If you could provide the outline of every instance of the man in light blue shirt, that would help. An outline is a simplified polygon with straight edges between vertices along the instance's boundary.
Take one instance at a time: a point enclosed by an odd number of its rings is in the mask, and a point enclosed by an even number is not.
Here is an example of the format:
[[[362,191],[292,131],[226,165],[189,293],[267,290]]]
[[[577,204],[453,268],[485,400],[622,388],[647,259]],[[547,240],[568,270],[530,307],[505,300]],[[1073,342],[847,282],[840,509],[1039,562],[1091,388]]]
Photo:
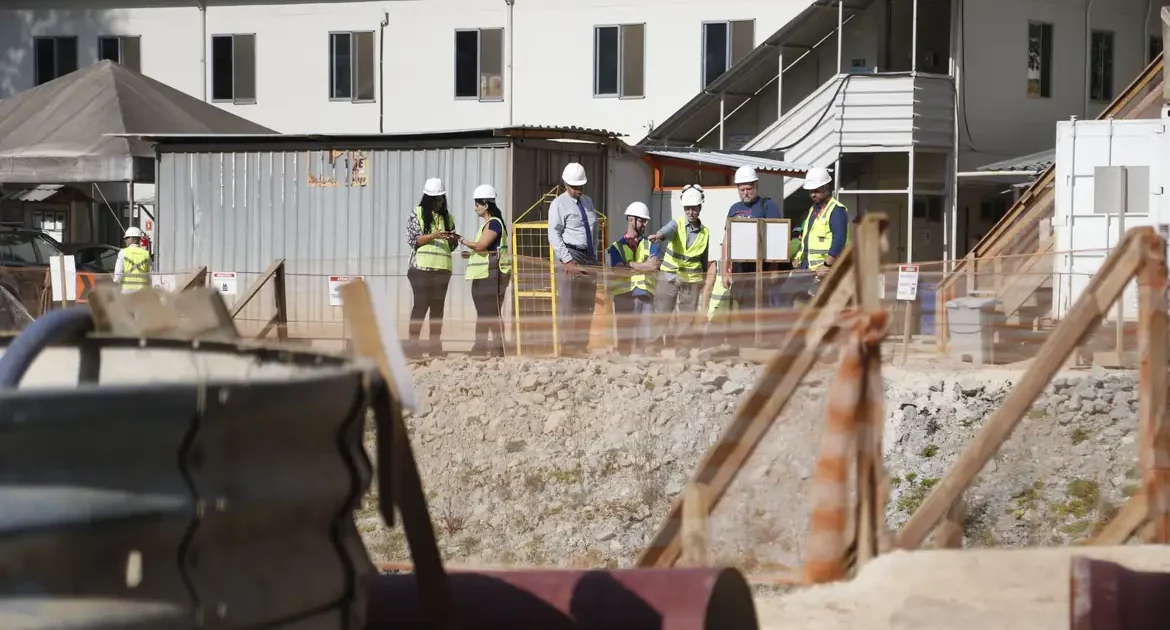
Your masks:
[[[590,197],[582,192],[587,180],[585,170],[580,163],[569,163],[562,172],[565,192],[554,199],[550,206],[548,221],[548,238],[556,260],[556,292],[559,344],[563,354],[584,353],[587,349],[597,290],[597,282],[600,271],[600,249],[604,248],[599,230],[599,216]]]

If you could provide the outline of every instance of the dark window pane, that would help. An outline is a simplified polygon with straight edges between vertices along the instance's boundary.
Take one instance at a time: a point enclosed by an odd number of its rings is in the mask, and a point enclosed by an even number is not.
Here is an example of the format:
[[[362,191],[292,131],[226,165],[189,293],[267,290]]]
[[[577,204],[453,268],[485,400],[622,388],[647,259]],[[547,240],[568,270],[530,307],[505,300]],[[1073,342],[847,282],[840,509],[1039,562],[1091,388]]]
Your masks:
[[[117,63],[121,63],[120,55],[119,38],[115,37],[103,37],[99,39],[99,60],[109,60]]]
[[[704,87],[708,86],[727,69],[728,27],[726,23],[704,24],[704,56],[703,65]]]
[[[233,85],[235,102],[256,102],[255,67],[255,35],[234,35],[233,64]]]
[[[621,48],[622,75],[621,88],[621,97],[644,97],[644,25],[643,24],[621,26],[622,43]]]
[[[456,31],[455,36],[455,96],[461,98],[478,96],[478,82],[479,62],[478,58],[479,38],[478,31]]]
[[[232,36],[217,36],[212,38],[212,100],[233,100],[233,87]]]
[[[755,47],[754,40],[754,20],[731,21],[731,58],[728,67],[732,66],[737,63]]]
[[[503,50],[504,44],[503,29],[482,29],[480,33],[479,51],[480,57],[479,79],[480,83],[480,97],[484,99],[503,99]]]
[[[121,37],[121,54],[122,58],[120,62],[126,68],[137,72],[141,72],[141,38],[136,36],[134,37]]]
[[[40,85],[46,83],[56,78],[56,47],[55,40],[51,38],[37,38],[34,43],[36,85]]]
[[[363,101],[375,101],[376,74],[375,67],[374,34],[369,32],[354,33],[354,54],[353,62],[355,66],[356,99]]]
[[[619,59],[619,27],[600,27],[596,29],[595,50],[595,94],[602,95],[618,95]]]
[[[76,37],[62,37],[57,39],[57,77],[76,71],[78,67],[78,46]]]
[[[352,97],[351,84],[352,74],[351,43],[350,33],[339,33],[330,35],[331,43],[330,84],[330,98],[337,99],[348,99]]]
[[[1163,39],[1159,36],[1150,36],[1149,47],[1147,63],[1151,62],[1162,52],[1163,44]]]

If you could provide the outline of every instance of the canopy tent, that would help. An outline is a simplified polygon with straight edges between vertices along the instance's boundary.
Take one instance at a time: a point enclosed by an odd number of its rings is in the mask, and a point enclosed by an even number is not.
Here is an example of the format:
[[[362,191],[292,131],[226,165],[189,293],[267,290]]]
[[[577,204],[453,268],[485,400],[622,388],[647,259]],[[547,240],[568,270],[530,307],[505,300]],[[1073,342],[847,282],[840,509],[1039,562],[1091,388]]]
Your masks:
[[[154,152],[151,143],[136,138],[116,137],[109,134],[271,134],[275,132],[110,61],[104,61],[0,101],[0,183],[91,183],[152,181]]]

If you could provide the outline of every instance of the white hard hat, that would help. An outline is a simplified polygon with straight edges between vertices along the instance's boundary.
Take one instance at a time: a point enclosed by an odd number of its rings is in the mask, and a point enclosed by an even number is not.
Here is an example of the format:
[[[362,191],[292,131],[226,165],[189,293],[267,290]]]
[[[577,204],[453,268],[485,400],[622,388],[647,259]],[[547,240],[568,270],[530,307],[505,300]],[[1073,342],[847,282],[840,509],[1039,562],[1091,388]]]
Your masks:
[[[806,190],[816,190],[830,183],[832,179],[827,170],[828,169],[816,167],[808,170],[802,188]]]
[[[734,178],[734,182],[736,185],[748,183],[755,183],[759,179],[756,171],[754,167],[747,165],[737,168]]]
[[[649,220],[650,216],[648,207],[644,202],[637,201],[630,204],[625,211],[625,216],[631,216],[644,219]]]
[[[476,187],[473,194],[473,199],[477,200],[484,199],[489,199],[494,200],[496,197],[496,191],[491,185],[483,184]]]
[[[445,195],[446,191],[440,178],[430,178],[425,181],[423,189],[423,195],[435,197]]]
[[[567,184],[571,186],[581,186],[587,183],[586,173],[584,168],[580,163],[573,162],[566,165],[562,174],[562,180]]]
[[[687,207],[701,206],[704,201],[705,195],[703,191],[699,186],[691,186],[685,187],[681,194],[681,204],[684,208]]]
[[[132,226],[127,229],[125,233],[124,238],[143,238],[145,235],[143,231],[140,228]]]

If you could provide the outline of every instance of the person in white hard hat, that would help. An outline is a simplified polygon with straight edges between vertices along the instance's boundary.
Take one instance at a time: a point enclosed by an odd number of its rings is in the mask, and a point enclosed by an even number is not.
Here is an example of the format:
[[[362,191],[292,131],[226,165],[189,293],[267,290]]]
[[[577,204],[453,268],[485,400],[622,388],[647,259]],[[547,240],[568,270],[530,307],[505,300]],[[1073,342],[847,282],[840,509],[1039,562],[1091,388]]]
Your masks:
[[[582,191],[587,181],[584,166],[574,162],[565,166],[561,178],[566,191],[554,199],[549,208],[548,238],[557,262],[557,309],[561,324],[558,326],[559,346],[565,354],[583,353],[587,350],[589,333],[595,305],[600,256],[599,216],[591,198]]]
[[[740,200],[732,204],[728,212],[728,218],[761,218],[780,219],[784,216],[779,206],[769,198],[760,196],[758,189],[759,176],[755,168],[749,165],[743,165],[736,170],[734,180]],[[756,300],[754,279],[733,283],[734,274],[751,274],[756,272],[756,262],[730,262],[730,238],[724,238],[721,257],[724,267],[722,277],[725,287],[731,287],[731,299],[743,308],[755,308]],[[766,263],[764,271],[778,269],[777,265]]]
[[[710,291],[705,282],[708,276],[710,230],[699,219],[705,196],[701,186],[689,185],[681,191],[681,204],[684,210],[684,217],[673,220],[649,238],[653,241],[660,240],[665,243],[660,269],[661,273],[655,297],[656,328],[653,339],[660,341],[668,336],[669,315],[677,308],[679,316],[675,337],[680,338],[691,330],[701,298]]]
[[[505,293],[510,280],[512,262],[508,236],[502,213],[496,203],[496,192],[494,187],[485,184],[477,187],[473,193],[475,214],[483,221],[474,240],[463,238],[460,243],[471,251],[465,276],[471,283],[472,297],[477,313],[475,341],[471,351],[473,355],[504,356],[504,344],[505,338],[502,317],[502,306]]]
[[[793,258],[794,269],[805,269],[815,271],[819,277],[825,275],[839,256],[840,257],[849,241],[850,222],[847,209],[832,196],[830,186],[832,179],[826,168],[813,168],[808,171],[802,188],[808,191],[812,204],[801,226],[802,233],[800,247]]]
[[[420,338],[424,320],[429,316],[430,320],[428,344],[425,349],[432,357],[443,356],[441,337],[446,297],[452,271],[452,250],[459,241],[454,220],[449,211],[443,182],[438,178],[429,178],[424,183],[422,197],[407,222],[407,243],[411,253],[407,275],[414,295],[408,330],[408,355],[418,356],[423,350]]]
[[[119,253],[115,262],[113,276],[113,282],[121,286],[123,292],[133,292],[150,285],[151,260],[149,252],[141,245],[145,235],[140,228],[132,226],[126,230],[124,237],[124,247]]]
[[[622,237],[610,245],[607,251],[610,267],[615,270],[610,290],[613,297],[613,310],[618,319],[619,352],[631,352],[636,346],[642,346],[650,343],[652,330],[652,317],[658,266],[661,259],[661,244],[644,238],[650,218],[649,209],[645,203],[638,201],[630,204],[625,211],[627,229]]]

